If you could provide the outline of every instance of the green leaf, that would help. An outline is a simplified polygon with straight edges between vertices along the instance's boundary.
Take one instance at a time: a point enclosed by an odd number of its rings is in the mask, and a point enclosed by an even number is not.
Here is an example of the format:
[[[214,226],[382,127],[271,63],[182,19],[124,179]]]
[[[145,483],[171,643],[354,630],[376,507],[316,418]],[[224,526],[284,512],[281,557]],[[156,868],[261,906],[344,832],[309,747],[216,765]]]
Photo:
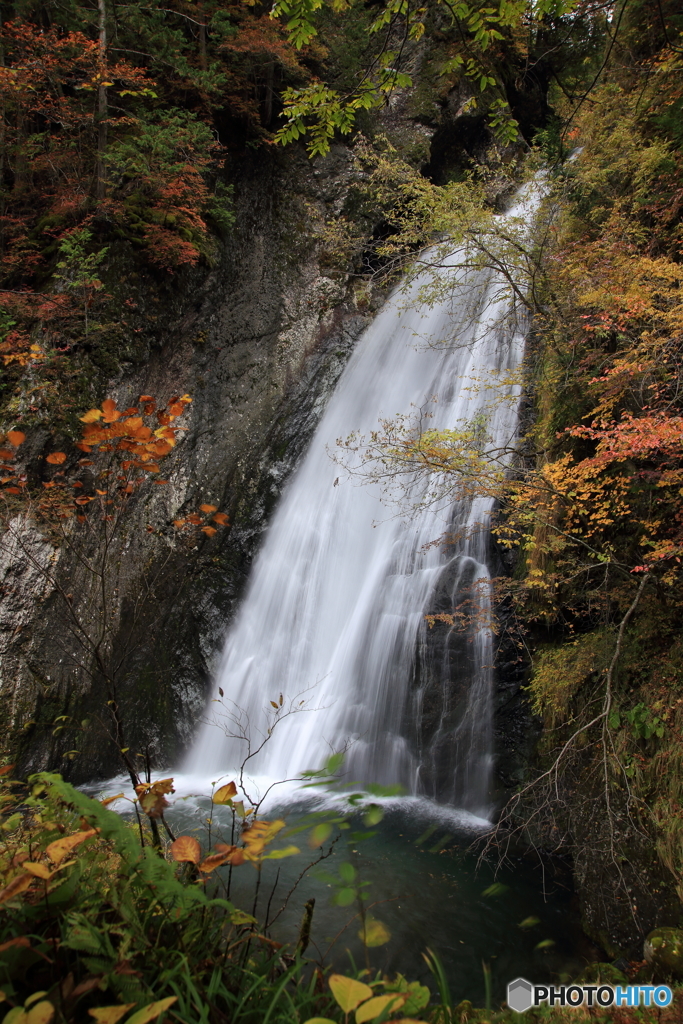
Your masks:
[[[351,888],[343,887],[333,896],[333,903],[338,906],[342,907],[351,905],[354,901],[356,897],[356,891]]]
[[[350,884],[356,879],[356,870],[352,864],[348,862],[344,862],[339,865],[338,870],[340,877],[345,883]]]
[[[502,895],[507,891],[509,887],[499,882],[495,882],[480,894],[485,897],[493,897]]]
[[[366,825],[371,827],[378,824],[384,818],[384,811],[378,804],[371,804],[366,811],[363,817],[364,822]]]
[[[314,849],[322,846],[329,837],[332,832],[332,825],[326,821],[317,825],[311,832],[309,844]]]

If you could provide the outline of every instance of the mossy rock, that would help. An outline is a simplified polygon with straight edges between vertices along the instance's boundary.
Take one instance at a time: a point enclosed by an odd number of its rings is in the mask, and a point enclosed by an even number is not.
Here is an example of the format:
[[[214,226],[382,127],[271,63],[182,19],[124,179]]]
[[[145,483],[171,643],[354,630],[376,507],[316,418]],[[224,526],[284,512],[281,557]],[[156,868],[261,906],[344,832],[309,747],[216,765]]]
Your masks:
[[[683,930],[671,927],[659,927],[650,932],[644,941],[643,948],[644,958],[660,973],[683,978]]]
[[[576,980],[576,984],[596,984],[619,985],[629,985],[629,980],[625,974],[612,964],[608,963],[597,962],[589,964],[580,974]]]

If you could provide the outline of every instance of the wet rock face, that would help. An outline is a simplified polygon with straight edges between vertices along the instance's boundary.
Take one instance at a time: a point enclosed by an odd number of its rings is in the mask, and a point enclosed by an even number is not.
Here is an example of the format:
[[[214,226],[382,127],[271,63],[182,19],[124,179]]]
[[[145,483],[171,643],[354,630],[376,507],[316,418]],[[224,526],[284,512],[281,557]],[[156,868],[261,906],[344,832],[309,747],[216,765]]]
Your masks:
[[[0,548],[0,628],[4,642],[0,699],[24,772],[53,767],[78,782],[120,771],[111,712],[111,686],[98,665],[90,640],[106,617],[108,636],[104,657],[106,672],[115,671],[115,696],[125,728],[125,742],[135,753],[148,751],[156,766],[178,761],[202,714],[207,684],[220,655],[229,619],[260,538],[286,480],[299,459],[358,337],[373,317],[373,300],[364,294],[362,311],[356,305],[345,274],[324,269],[313,227],[343,204],[349,180],[349,152],[338,146],[327,159],[312,164],[299,152],[241,167],[236,190],[237,223],[213,269],[171,282],[145,281],[119,264],[115,271],[136,281],[138,305],[153,311],[143,341],[146,361],[125,366],[108,393],[126,406],[146,392],[164,400],[187,391],[193,398],[182,439],[162,467],[167,487],[144,484],[110,550],[104,570],[107,612],[102,612],[101,581],[83,562],[97,553],[97,537],[59,546],[32,537],[19,525],[19,545],[6,536]],[[231,526],[209,539],[198,531],[186,541],[170,526],[172,519],[195,510],[204,501],[218,506],[230,516]]]

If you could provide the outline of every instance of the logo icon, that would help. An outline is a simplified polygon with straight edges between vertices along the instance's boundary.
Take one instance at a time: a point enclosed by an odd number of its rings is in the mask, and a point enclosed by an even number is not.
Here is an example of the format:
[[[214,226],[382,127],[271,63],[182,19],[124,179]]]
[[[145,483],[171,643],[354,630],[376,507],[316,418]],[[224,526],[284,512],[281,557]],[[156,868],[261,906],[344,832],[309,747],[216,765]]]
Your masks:
[[[534,1003],[532,983],[523,978],[517,978],[508,984],[507,993],[507,1001],[509,1008],[516,1012],[521,1013],[531,1008]]]

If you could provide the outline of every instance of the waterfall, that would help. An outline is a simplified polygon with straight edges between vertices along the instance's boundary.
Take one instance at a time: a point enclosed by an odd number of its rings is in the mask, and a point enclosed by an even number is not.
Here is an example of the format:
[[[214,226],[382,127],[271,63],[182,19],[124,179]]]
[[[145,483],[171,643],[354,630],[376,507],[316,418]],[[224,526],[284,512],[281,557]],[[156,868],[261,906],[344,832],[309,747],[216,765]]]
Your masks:
[[[339,438],[378,430],[378,417],[410,416],[428,408],[430,429],[457,428],[465,422],[483,422],[494,447],[514,443],[520,388],[504,374],[518,369],[524,350],[525,314],[498,273],[491,270],[462,270],[463,252],[452,254],[439,272],[453,287],[435,303],[424,303],[420,294],[427,280],[424,274],[394,293],[358,343],[315,432],[306,456],[288,483],[251,572],[247,592],[231,626],[212,698],[223,692],[222,704],[212,703],[185,768],[190,774],[226,775],[263,744],[248,765],[248,774],[275,780],[292,779],[303,770],[320,768],[333,752],[345,749],[348,780],[402,785],[409,791],[485,815],[489,807],[492,766],[492,636],[485,619],[490,601],[487,519],[494,502],[485,496],[433,503],[426,499],[434,480],[411,484],[412,515],[398,515],[381,497],[378,486],[345,472],[332,457]],[[454,605],[466,590],[481,620],[462,631],[440,624],[442,650],[430,653],[431,635],[424,621],[436,598]],[[538,200],[531,192],[503,217],[530,219]],[[452,544],[437,542],[446,532],[456,537]]]

